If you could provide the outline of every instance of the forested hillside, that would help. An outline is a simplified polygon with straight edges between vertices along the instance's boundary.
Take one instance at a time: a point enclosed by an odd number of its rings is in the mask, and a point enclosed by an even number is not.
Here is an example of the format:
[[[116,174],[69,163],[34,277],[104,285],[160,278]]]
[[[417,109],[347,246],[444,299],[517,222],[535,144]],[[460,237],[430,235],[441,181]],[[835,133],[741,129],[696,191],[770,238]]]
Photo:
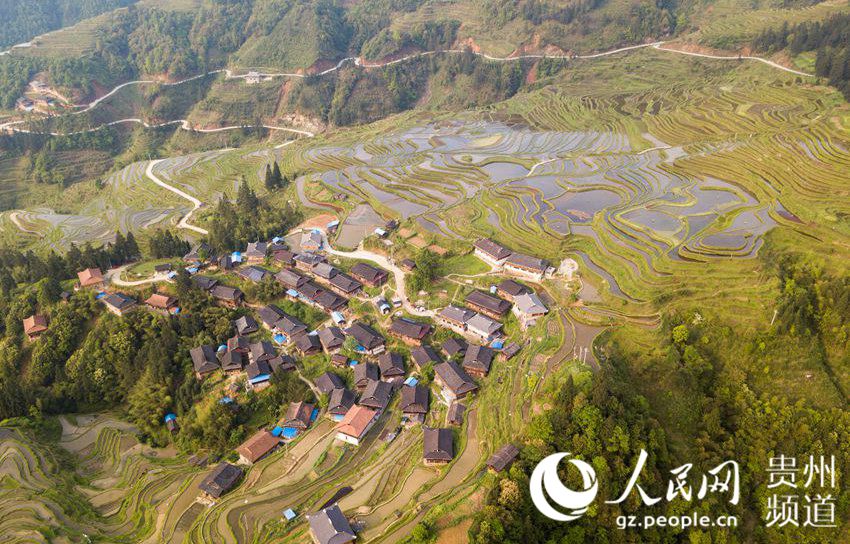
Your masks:
[[[836,15],[827,20],[802,23],[794,26],[785,24],[779,28],[766,30],[754,40],[753,47],[761,51],[774,52],[787,49],[790,54],[795,56],[806,52],[816,54],[815,69],[817,75],[828,79],[830,84],[840,90],[846,98],[850,100],[850,15]]]
[[[0,21],[4,21],[0,28],[0,49],[16,44],[25,42],[38,35],[67,26],[72,25],[82,20],[135,3],[138,0],[37,0],[31,1],[3,0],[0,4]]]

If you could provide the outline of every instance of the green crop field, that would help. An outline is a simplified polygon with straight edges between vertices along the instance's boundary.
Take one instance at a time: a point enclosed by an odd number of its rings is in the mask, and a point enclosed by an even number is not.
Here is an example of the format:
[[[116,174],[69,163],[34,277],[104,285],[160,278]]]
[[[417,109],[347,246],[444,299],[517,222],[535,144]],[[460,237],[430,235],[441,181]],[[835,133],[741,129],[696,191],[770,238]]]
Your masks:
[[[251,467],[244,484],[209,508],[193,502],[201,472],[174,458],[151,458],[132,449],[132,439],[114,422],[68,427],[59,444],[76,453],[81,484],[63,500],[45,493],[58,461],[40,457],[22,436],[10,442],[3,489],[25,508],[3,524],[20,526],[21,538],[58,531],[72,539],[85,531],[108,541],[256,542],[305,542],[303,518],[287,525],[281,518],[282,510],[313,511],[345,484],[355,488],[340,504],[364,523],[364,541],[394,543],[420,521],[453,520],[452,506],[489,488],[492,477],[475,478],[494,449],[522,433],[529,416],[544,409],[553,392],[569,378],[583,384],[599,361],[579,362],[574,358],[600,334],[640,362],[661,358],[656,342],[666,314],[679,312],[723,330],[759,331],[770,323],[780,285],[759,259],[767,246],[819,255],[827,269],[844,271],[850,231],[847,174],[850,163],[850,113],[838,92],[814,80],[748,61],[696,59],[647,48],[636,52],[570,63],[568,69],[533,83],[509,100],[462,114],[437,111],[406,113],[360,128],[330,130],[277,149],[281,134],[247,145],[172,156],[157,164],[155,175],[208,205],[194,219],[201,226],[211,204],[246,182],[266,196],[261,174],[273,159],[298,179],[284,192],[267,196],[299,204],[307,214],[334,213],[343,221],[341,230],[396,218],[411,236],[393,235],[394,252],[413,254],[414,239],[451,249],[442,278],[425,292],[428,307],[459,299],[474,287],[486,288],[496,279],[468,252],[470,240],[487,235],[511,248],[549,259],[556,266],[568,258],[578,262],[578,278],[545,280],[541,288],[560,307],[523,334],[512,317],[505,320],[510,339],[529,341],[519,357],[496,365],[472,405],[464,427],[455,430],[457,456],[447,468],[429,469],[420,464],[421,434],[415,429],[386,444],[377,436],[399,425],[398,411],[388,411],[358,449],[334,442],[332,424],[323,419],[296,440]],[[19,163],[0,161],[2,197],[12,203],[0,223],[3,240],[12,243],[25,231],[34,248],[61,247],[70,241],[101,240],[118,228],[141,233],[176,222],[190,207],[189,202],[155,184],[144,174],[148,163],[142,159],[104,177],[103,184],[85,180],[66,189],[27,186],[18,181]],[[844,405],[850,370],[827,360],[817,363],[801,348],[762,356],[742,351],[718,356],[746,376],[747,385],[759,393],[807,400],[820,409]],[[644,393],[675,440],[700,417],[667,364],[634,363],[635,387]],[[228,121],[228,114],[213,120],[216,103],[238,104],[238,86],[216,83],[197,122]],[[311,377],[329,367],[324,355],[306,361]],[[738,35],[718,9],[717,22],[724,35]],[[442,422],[446,407],[435,404],[429,423]],[[259,87],[258,95],[271,102],[275,97],[271,88]],[[60,522],[46,528],[41,512]],[[209,146],[227,135],[207,135]],[[416,23],[416,12],[404,24]]]

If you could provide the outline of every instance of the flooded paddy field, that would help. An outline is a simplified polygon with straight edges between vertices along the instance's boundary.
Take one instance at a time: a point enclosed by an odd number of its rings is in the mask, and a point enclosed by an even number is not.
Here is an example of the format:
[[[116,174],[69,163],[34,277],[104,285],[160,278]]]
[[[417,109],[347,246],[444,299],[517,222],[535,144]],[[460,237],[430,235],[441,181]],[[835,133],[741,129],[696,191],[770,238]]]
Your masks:
[[[775,224],[766,209],[779,203],[761,202],[732,179],[697,176],[677,165],[690,154],[685,146],[670,147],[648,133],[646,139],[654,148],[635,150],[627,136],[609,132],[575,132],[543,131],[492,121],[449,121],[390,131],[374,137],[371,141],[348,146],[323,145],[303,150],[300,159],[314,171],[298,181],[307,186],[322,186],[327,193],[368,206],[383,216],[414,220],[420,229],[445,237],[475,237],[473,224],[460,222],[458,211],[471,205],[482,207],[481,220],[491,228],[509,232],[538,233],[566,240],[575,226],[586,225],[622,245],[627,245],[651,268],[658,259],[680,260],[683,252],[690,259],[709,259],[721,257],[752,257],[758,246],[757,240]],[[694,151],[704,155],[714,148],[703,146]]]

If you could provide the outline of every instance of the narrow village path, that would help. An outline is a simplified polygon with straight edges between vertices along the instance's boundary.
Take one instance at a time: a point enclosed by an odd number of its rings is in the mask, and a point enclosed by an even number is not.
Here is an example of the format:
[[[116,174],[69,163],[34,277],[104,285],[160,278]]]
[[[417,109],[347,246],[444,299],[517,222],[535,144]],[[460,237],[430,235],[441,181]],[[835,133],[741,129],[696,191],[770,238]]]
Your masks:
[[[150,277],[138,280],[124,280],[120,277],[127,269],[135,263],[132,263],[108,270],[104,275],[104,278],[109,282],[117,286],[126,287],[131,287],[144,285],[167,280],[167,273],[156,273]]]
[[[423,317],[433,317],[436,312],[426,309],[418,309],[410,301],[406,293],[405,284],[405,272],[395,264],[395,262],[386,256],[363,249],[362,245],[355,250],[350,252],[340,251],[333,248],[329,242],[325,231],[321,229],[317,229],[321,234],[326,251],[329,254],[346,258],[366,260],[373,262],[389,271],[393,274],[395,286],[396,294],[401,300],[405,310],[412,315]]]

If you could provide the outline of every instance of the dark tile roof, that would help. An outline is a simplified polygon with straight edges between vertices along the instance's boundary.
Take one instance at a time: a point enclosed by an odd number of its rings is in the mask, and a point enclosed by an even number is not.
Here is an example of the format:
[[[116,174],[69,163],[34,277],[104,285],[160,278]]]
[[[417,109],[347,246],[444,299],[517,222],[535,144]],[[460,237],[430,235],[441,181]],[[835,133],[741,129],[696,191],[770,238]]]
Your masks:
[[[319,262],[314,265],[312,269],[313,274],[321,278],[329,280],[333,278],[339,271],[333,266],[325,262]]]
[[[346,388],[337,388],[331,392],[328,405],[328,412],[335,415],[343,415],[355,404],[355,394]]]
[[[120,311],[125,310],[134,306],[137,304],[136,300],[122,293],[114,293],[107,296],[103,299],[104,303]]]
[[[331,350],[343,346],[345,339],[345,335],[339,327],[333,326],[326,327],[318,331],[319,339],[325,350]]]
[[[427,387],[420,385],[411,386],[406,385],[401,388],[401,398],[399,407],[403,412],[424,414],[428,412],[429,402],[429,391]]]
[[[249,242],[244,253],[246,257],[257,258],[264,258],[268,250],[268,244],[265,242]]]
[[[431,328],[430,324],[418,322],[407,318],[397,318],[393,319],[389,330],[398,335],[417,340],[421,340],[430,332]]]
[[[465,300],[466,303],[474,307],[482,308],[496,314],[502,315],[508,312],[511,307],[510,303],[500,298],[488,294],[478,290],[475,290],[468,295]]]
[[[262,322],[269,328],[274,328],[279,320],[285,315],[285,312],[275,305],[270,304],[262,307],[258,310],[258,314]]]
[[[295,346],[298,351],[305,354],[314,352],[321,351],[322,347],[318,335],[304,334],[296,335],[293,340]]]
[[[273,372],[296,370],[295,360],[291,356],[287,354],[283,354],[268,360],[268,362]]]
[[[515,297],[523,294],[532,292],[532,289],[520,283],[510,279],[504,279],[497,286],[497,290],[506,293],[511,296]]]
[[[222,369],[226,371],[241,370],[243,366],[243,354],[240,352],[231,350],[224,353],[221,358],[221,363]]]
[[[547,260],[519,253],[514,253],[507,259],[506,263],[520,268],[532,270],[538,272],[545,272],[549,265]]]
[[[301,401],[303,402],[294,402],[290,403],[285,416],[285,422],[286,426],[291,426],[295,427],[306,428],[310,426],[312,412],[314,408],[313,404],[308,403]]]
[[[451,429],[425,427],[423,430],[423,441],[424,447],[423,456],[425,460],[432,461],[449,461],[454,457],[453,444],[453,435]]]
[[[362,288],[362,284],[352,278],[348,275],[343,273],[338,273],[329,280],[329,283],[345,293],[353,293]]]
[[[342,544],[350,542],[354,540],[356,536],[347,519],[337,504],[333,505],[314,514],[306,514],[314,540],[318,544]]]
[[[366,386],[362,394],[358,404],[377,409],[384,409],[388,404],[393,391],[392,386],[386,382],[374,380],[370,380]]]
[[[272,366],[269,360],[251,362],[245,369],[246,375],[249,380],[256,378],[263,375],[271,375],[273,371]]]
[[[245,315],[235,320],[234,325],[238,335],[243,335],[250,334],[257,331],[259,328],[259,326],[254,318],[249,315]]]
[[[293,269],[283,269],[275,275],[275,279],[284,286],[288,288],[296,289],[306,283],[309,279],[308,277]]]
[[[288,314],[284,313],[274,326],[285,334],[285,335],[294,336],[307,331],[308,329],[307,325],[302,322],[297,318]]]
[[[346,387],[343,379],[336,374],[330,372],[326,372],[319,376],[315,381],[316,386],[322,394],[330,394],[334,389]]]
[[[453,305],[449,305],[439,311],[437,315],[441,318],[450,321],[463,324],[470,320],[476,313],[468,309]]]
[[[280,262],[284,264],[291,264],[294,262],[294,258],[295,254],[291,251],[286,249],[276,249],[272,251],[272,257],[275,261]]]
[[[495,452],[487,461],[487,466],[497,472],[504,470],[506,468],[515,460],[519,453],[519,449],[513,444],[507,444]]]
[[[467,369],[471,369],[483,372],[485,374],[489,372],[495,353],[493,349],[486,346],[472,345],[467,350],[463,360],[463,367]]]
[[[190,355],[193,362],[193,367],[195,371],[202,374],[216,370],[220,367],[214,348],[209,345],[203,345],[190,349]]]
[[[350,271],[351,275],[357,279],[372,284],[378,284],[384,282],[388,277],[388,272],[380,268],[365,263],[359,262],[352,267]]]
[[[346,305],[348,300],[328,290],[322,290],[315,298],[315,302],[325,310],[328,311],[336,310]]]
[[[374,380],[378,380],[380,376],[379,371],[379,367],[373,363],[367,362],[361,362],[353,367],[354,373],[354,382],[360,387],[366,386],[368,382]]]
[[[228,339],[226,344],[228,350],[232,351],[236,350],[239,351],[243,351],[247,353],[250,349],[250,340],[246,337],[237,335]]]
[[[232,301],[239,301],[244,297],[243,293],[237,288],[218,284],[210,290],[210,294],[214,297],[218,299]]]
[[[212,278],[205,276],[196,275],[192,277],[192,282],[200,289],[208,291],[218,284],[218,279]]]
[[[436,363],[440,362],[440,358],[437,352],[430,346],[417,346],[411,350],[411,358],[417,365],[422,366],[429,363]]]
[[[450,389],[457,395],[462,395],[468,393],[477,389],[477,385],[465,371],[453,362],[449,361],[435,365],[435,371],[442,381]]]
[[[199,485],[200,489],[214,498],[218,498],[225,493],[234,487],[243,474],[242,468],[222,461]]]
[[[378,363],[382,377],[387,378],[395,376],[403,376],[405,373],[403,357],[400,353],[392,352],[385,352],[378,357]]]
[[[267,270],[258,266],[253,265],[240,268],[235,273],[246,280],[256,283],[259,283],[267,277],[269,277],[273,274]]]
[[[368,350],[371,350],[385,343],[384,338],[377,333],[372,327],[360,322],[355,322],[345,331],[347,335],[353,336],[359,344]]]
[[[448,356],[452,357],[456,355],[465,353],[468,347],[466,340],[454,338],[450,338],[444,341],[441,347]]]
[[[475,247],[486,254],[497,260],[501,260],[511,255],[511,251],[491,240],[486,238],[478,239],[474,244]]]
[[[259,342],[253,343],[250,346],[251,361],[268,360],[274,358],[277,354],[276,348],[269,342],[264,340]]]

